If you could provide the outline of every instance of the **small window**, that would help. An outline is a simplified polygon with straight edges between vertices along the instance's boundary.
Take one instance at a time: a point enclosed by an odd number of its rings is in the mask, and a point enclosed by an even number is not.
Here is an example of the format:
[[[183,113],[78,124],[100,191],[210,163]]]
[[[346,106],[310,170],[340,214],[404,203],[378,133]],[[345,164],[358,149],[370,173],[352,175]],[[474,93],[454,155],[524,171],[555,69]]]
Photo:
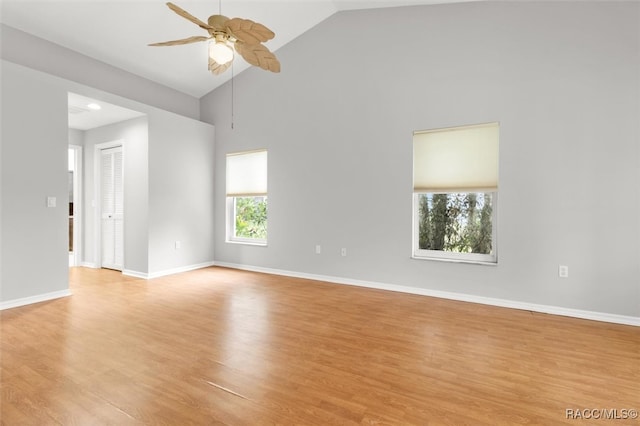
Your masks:
[[[226,160],[227,227],[227,242],[236,242],[263,245],[267,245],[267,150],[254,151],[228,154]]]
[[[495,123],[416,132],[413,137],[414,153],[413,257],[417,258],[489,263],[497,263],[496,219],[498,187],[498,147],[499,125]]]

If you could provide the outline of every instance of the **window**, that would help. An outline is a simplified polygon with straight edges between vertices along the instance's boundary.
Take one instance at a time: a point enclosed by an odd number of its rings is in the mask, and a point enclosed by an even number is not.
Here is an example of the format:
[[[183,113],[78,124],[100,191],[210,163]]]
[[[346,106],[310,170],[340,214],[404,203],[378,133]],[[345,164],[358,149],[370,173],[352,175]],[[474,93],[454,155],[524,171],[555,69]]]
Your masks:
[[[228,154],[226,158],[226,184],[227,206],[227,242],[235,242],[266,245],[267,241],[267,150],[262,150]]]
[[[413,257],[487,263],[497,263],[496,215],[498,184],[498,150],[499,128],[498,122],[478,125],[415,132],[413,138],[414,157],[413,172],[414,195],[413,218]]]

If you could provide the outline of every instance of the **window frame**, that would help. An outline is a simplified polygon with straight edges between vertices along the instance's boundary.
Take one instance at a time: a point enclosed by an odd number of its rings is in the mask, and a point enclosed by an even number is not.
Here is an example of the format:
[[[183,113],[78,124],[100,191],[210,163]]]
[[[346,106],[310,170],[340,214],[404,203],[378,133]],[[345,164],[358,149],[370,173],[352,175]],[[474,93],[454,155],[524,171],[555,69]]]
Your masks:
[[[267,230],[267,238],[263,239],[258,238],[236,237],[236,198],[250,198],[247,196],[226,196],[226,242],[231,243],[244,244],[260,246],[268,246],[268,227]],[[252,197],[261,197],[268,200],[268,196],[269,195],[260,195],[258,196],[249,196]],[[268,201],[267,202],[267,222],[268,220]]]
[[[230,243],[243,244],[259,246],[267,246],[268,230],[268,189],[267,185],[268,175],[268,149],[262,148],[252,150],[227,153],[225,167],[226,182],[225,228],[225,242]],[[267,238],[252,238],[236,236],[237,200],[241,198],[262,198],[267,200]],[[230,158],[237,158],[231,163]],[[256,162],[256,154],[260,161]],[[244,160],[236,160],[244,156]]]
[[[412,248],[411,257],[415,259],[470,263],[489,265],[498,265],[498,240],[497,236],[498,208],[499,139],[500,129],[500,121],[431,129],[413,132],[413,181],[412,214]],[[472,193],[490,193],[492,202],[491,221],[491,254],[473,253],[463,253],[440,250],[419,249],[420,203],[420,196],[426,194],[469,194]],[[497,169],[488,168],[491,164]],[[485,165],[478,168],[478,164]]]

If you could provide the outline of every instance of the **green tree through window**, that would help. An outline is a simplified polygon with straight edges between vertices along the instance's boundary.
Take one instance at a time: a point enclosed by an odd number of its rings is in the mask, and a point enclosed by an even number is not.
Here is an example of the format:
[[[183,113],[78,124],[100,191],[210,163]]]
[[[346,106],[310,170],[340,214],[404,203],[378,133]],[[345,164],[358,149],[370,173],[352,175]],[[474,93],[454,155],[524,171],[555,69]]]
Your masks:
[[[419,249],[466,253],[490,254],[492,250],[492,198],[491,193],[458,193],[438,194],[428,193],[419,195],[419,216],[418,220],[419,244]]]
[[[261,240],[267,240],[267,197],[259,196],[261,197],[235,197],[235,236],[241,238],[247,238]]]

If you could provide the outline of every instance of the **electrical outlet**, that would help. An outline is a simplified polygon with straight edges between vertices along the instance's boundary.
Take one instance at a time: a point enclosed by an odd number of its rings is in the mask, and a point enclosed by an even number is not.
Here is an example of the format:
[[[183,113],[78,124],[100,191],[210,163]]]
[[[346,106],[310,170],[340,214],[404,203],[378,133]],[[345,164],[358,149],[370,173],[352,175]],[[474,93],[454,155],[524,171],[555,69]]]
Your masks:
[[[55,208],[57,203],[57,198],[52,196],[48,196],[47,199],[47,207],[51,208]]]
[[[315,248],[315,253],[317,254],[321,254],[321,245],[316,245]]]
[[[560,278],[568,278],[569,274],[569,271],[568,266],[564,265],[559,265],[558,270],[558,274]]]
[[[346,248],[342,248],[341,251],[341,256],[346,257],[347,255],[347,250]]]
[[[175,241],[175,249],[177,250],[181,249],[181,242],[179,241]]]

